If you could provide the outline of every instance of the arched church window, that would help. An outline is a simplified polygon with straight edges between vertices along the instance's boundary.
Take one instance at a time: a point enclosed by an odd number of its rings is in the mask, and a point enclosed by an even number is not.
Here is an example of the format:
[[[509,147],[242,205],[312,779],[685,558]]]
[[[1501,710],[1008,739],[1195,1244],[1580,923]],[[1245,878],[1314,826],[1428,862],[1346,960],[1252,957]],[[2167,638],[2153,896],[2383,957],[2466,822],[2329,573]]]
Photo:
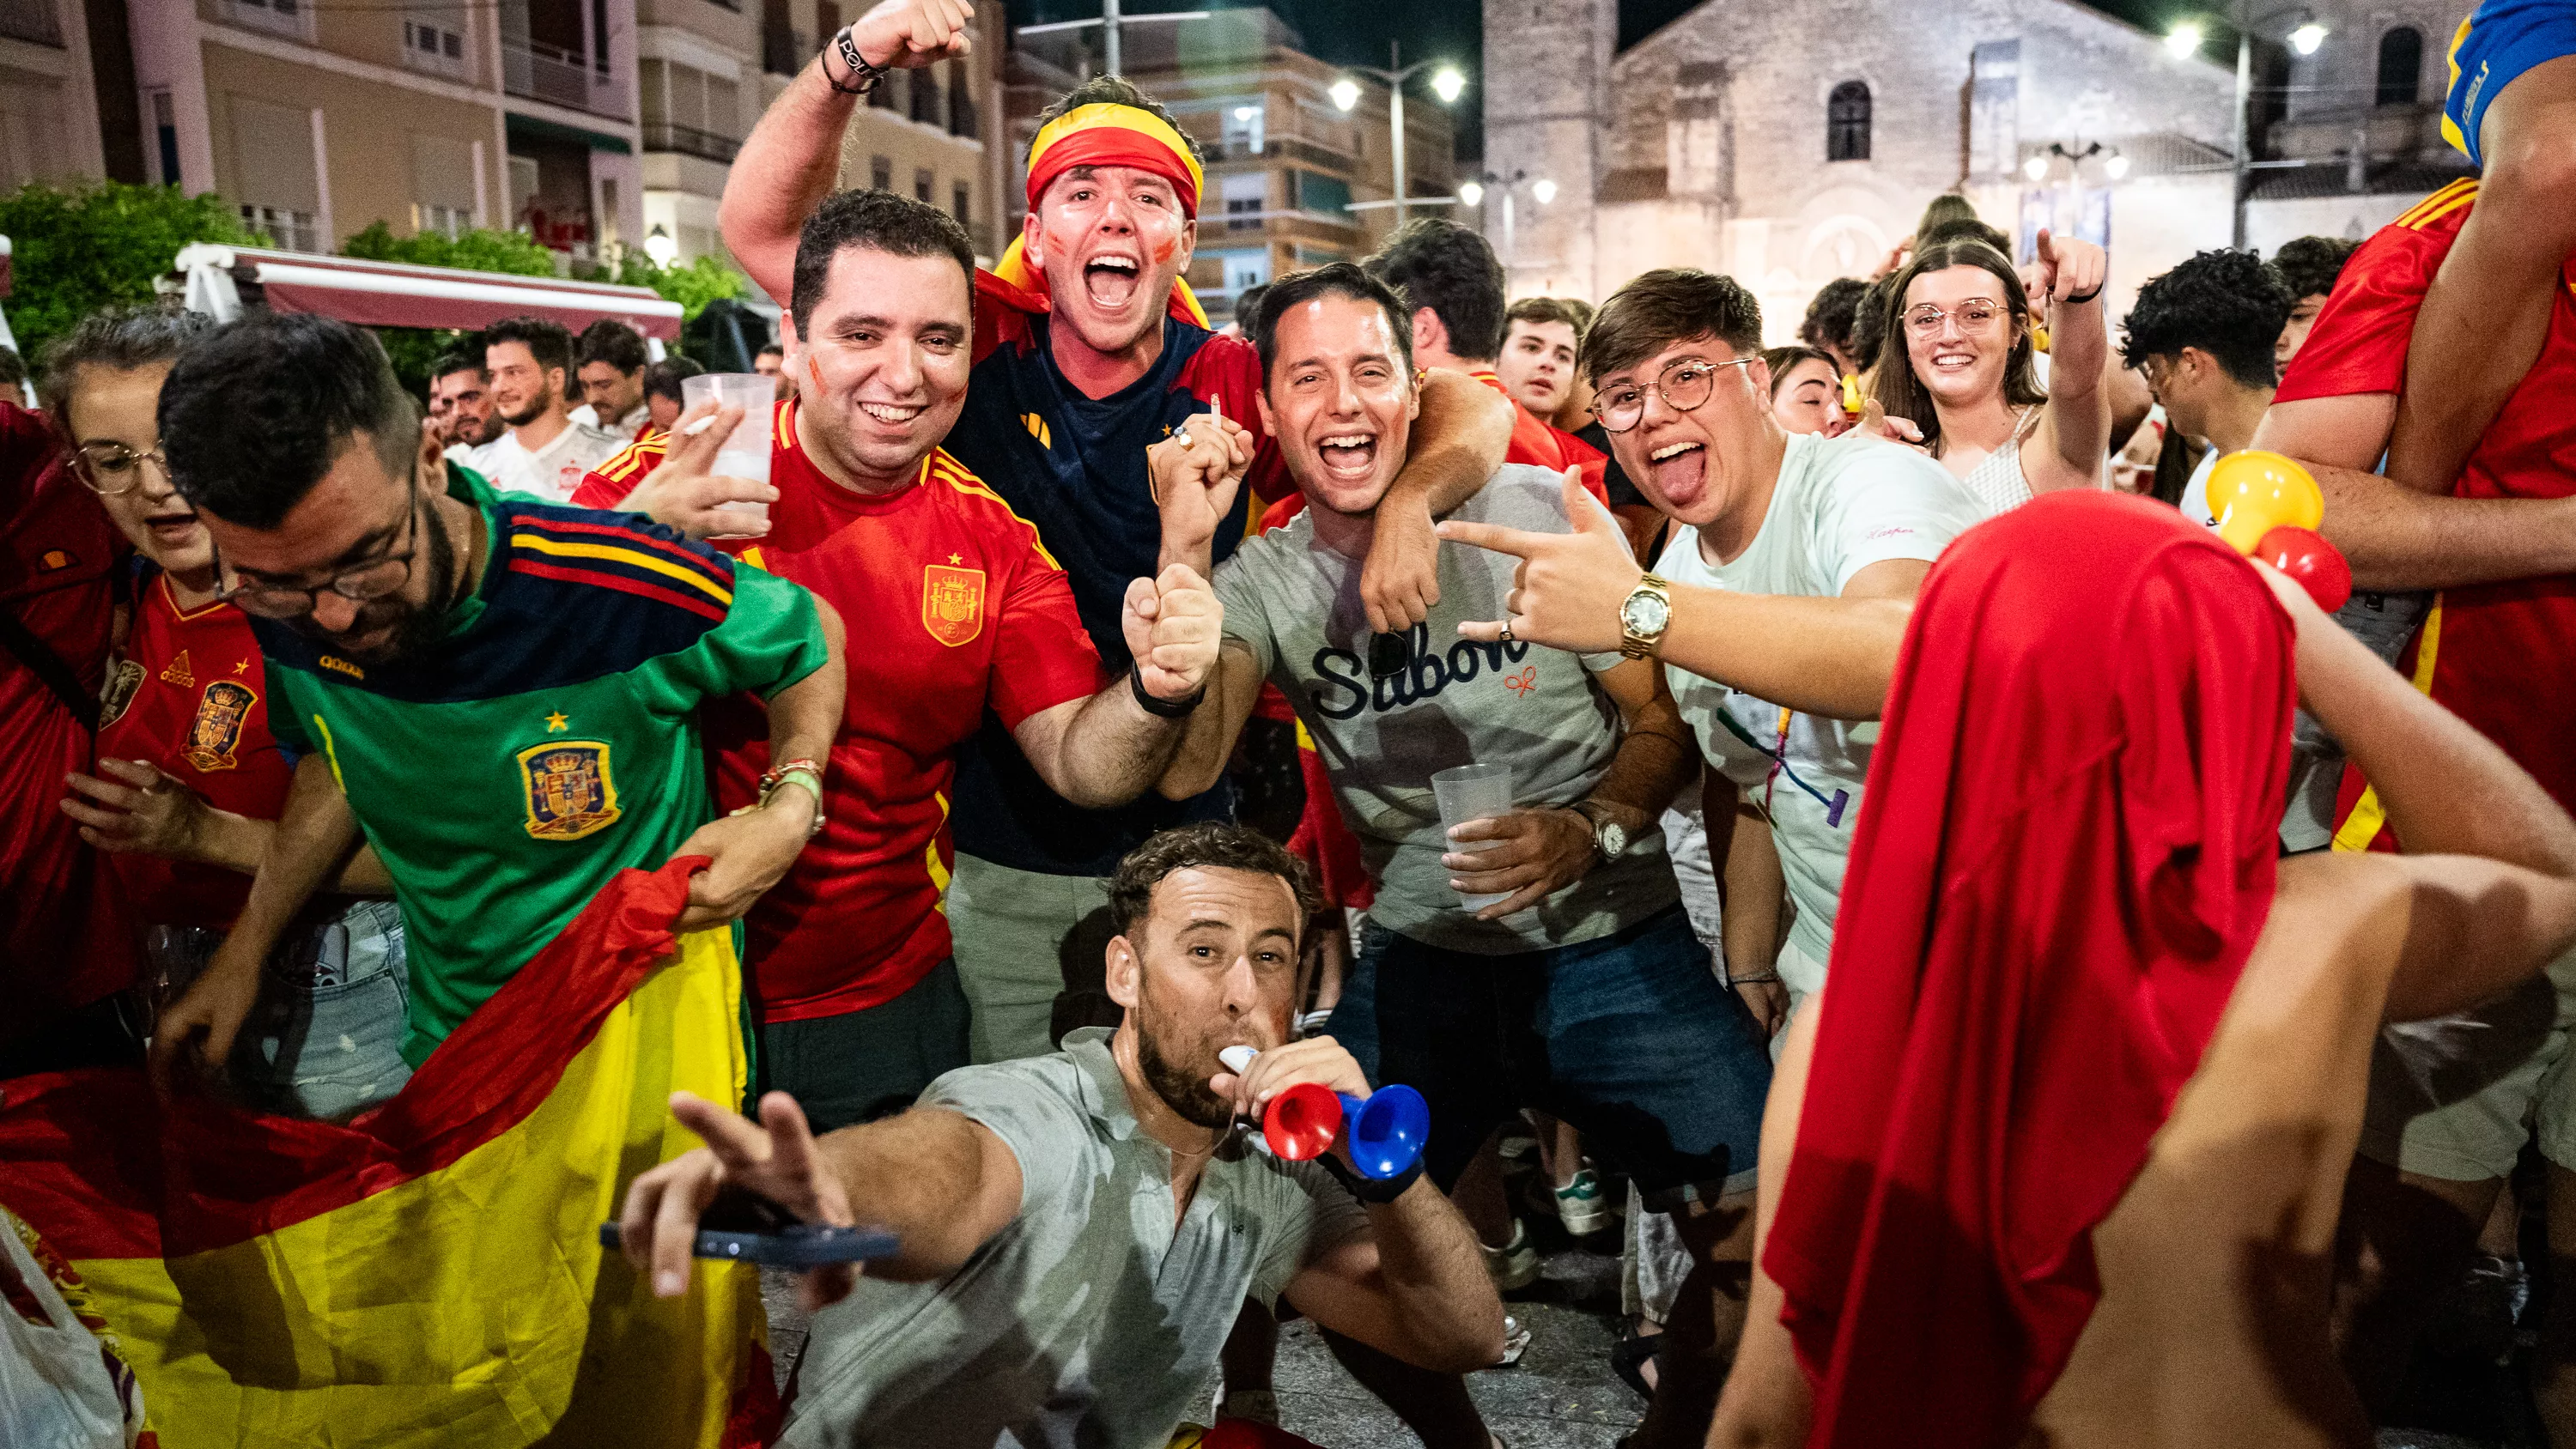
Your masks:
[[[1836,86],[1828,97],[1828,161],[1867,160],[1871,153],[1871,94],[1867,85],[1859,81],[1847,81]]]
[[[2384,33],[2379,42],[2376,83],[2376,103],[2381,106],[2414,104],[2418,99],[2424,40],[2420,31],[2410,26],[2398,26]]]

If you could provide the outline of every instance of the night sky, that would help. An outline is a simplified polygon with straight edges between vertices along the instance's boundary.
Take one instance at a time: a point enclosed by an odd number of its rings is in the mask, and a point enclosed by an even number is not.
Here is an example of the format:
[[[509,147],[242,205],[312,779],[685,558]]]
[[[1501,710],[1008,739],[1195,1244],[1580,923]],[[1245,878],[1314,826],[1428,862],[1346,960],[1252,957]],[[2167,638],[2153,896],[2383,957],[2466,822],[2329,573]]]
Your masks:
[[[1428,57],[1457,60],[1467,72],[1471,84],[1458,103],[1462,154],[1476,154],[1481,101],[1476,85],[1481,78],[1481,7],[1477,0],[1267,0],[1267,4],[1300,32],[1311,52],[1331,62],[1386,66],[1390,41],[1401,43],[1405,63]],[[2095,8],[2156,31],[2187,12],[2230,8],[2227,0],[2085,0]],[[1694,7],[1700,0],[1620,0],[1622,49]],[[1013,24],[1028,24],[1098,16],[1100,0],[1005,0]],[[1240,0],[1124,0],[1123,11],[1131,14],[1222,7]]]

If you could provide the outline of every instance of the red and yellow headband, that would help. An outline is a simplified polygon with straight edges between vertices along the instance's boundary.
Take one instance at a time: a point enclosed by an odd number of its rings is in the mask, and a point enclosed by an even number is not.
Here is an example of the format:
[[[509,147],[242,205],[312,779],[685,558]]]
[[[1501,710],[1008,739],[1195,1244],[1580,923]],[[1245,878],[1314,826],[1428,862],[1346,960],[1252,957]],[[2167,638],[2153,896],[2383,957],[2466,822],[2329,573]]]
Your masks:
[[[1026,196],[1032,211],[1052,181],[1070,169],[1083,166],[1125,166],[1148,171],[1170,180],[1176,187],[1185,216],[1195,219],[1204,182],[1203,172],[1182,135],[1167,122],[1143,108],[1113,103],[1094,103],[1074,108],[1043,127],[1035,138],[1029,159]]]

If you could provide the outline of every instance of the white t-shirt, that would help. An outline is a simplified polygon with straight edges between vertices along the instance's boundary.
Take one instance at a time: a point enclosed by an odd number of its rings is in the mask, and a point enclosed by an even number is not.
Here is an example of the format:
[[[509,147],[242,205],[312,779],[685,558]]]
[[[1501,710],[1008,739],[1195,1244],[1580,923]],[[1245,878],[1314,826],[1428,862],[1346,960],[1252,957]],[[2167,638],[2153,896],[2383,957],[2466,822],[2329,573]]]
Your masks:
[[[2220,451],[2213,446],[2208,449],[2185,484],[2179,499],[2179,507],[2184,516],[2205,526],[2215,527],[2217,522],[2209,503],[2207,488]]]
[[[1838,597],[1854,576],[1871,564],[1894,559],[1934,560],[1955,536],[1980,520],[1979,507],[1959,482],[1937,463],[1910,449],[1855,433],[1832,440],[1809,434],[1790,438],[1769,508],[1753,541],[1735,561],[1718,565],[1704,556],[1696,529],[1678,525],[1655,570],[1674,584],[1751,593],[1815,597]],[[1830,957],[1832,926],[1878,723],[1800,715],[1667,664],[1669,687],[1709,761],[1769,814],[1796,916],[1789,936],[1817,972]],[[1822,982],[1785,979],[1793,992],[1810,993]]]
[[[486,447],[490,470],[483,470],[496,490],[526,493],[552,502],[568,502],[585,473],[626,446],[626,438],[575,422],[571,422],[545,447],[531,451],[520,442],[516,428]]]

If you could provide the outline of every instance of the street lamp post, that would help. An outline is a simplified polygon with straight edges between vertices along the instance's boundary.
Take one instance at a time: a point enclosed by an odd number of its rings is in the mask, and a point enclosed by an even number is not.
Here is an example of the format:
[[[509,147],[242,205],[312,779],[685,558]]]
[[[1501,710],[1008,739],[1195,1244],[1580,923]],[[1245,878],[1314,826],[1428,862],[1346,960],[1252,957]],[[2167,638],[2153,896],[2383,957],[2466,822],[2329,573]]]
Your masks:
[[[1081,30],[1097,26],[1103,31],[1104,75],[1122,74],[1122,25],[1130,23],[1172,23],[1210,18],[1212,12],[1204,10],[1159,13],[1125,18],[1121,10],[1122,0],[1103,0],[1103,14],[1098,18],[1017,27],[1015,34],[1025,36]]]
[[[1425,60],[1403,68],[1400,63],[1400,43],[1390,41],[1391,69],[1349,67],[1385,82],[1389,89],[1396,230],[1401,230],[1409,220],[1410,181],[1406,157],[1406,127],[1404,109],[1404,86],[1412,77],[1436,63]],[[1456,67],[1443,64],[1431,80],[1435,92],[1444,103],[1453,102],[1464,89],[1465,79]],[[1340,110],[1350,112],[1360,99],[1360,88],[1346,79],[1336,83],[1328,92]]]
[[[2299,55],[2313,55],[2329,32],[2305,5],[2276,9],[2256,18],[2250,14],[2252,0],[2234,0],[2231,17],[2237,40],[2231,150],[2231,246],[2239,250],[2246,246],[2248,225],[2247,208],[2250,172],[2257,166],[2250,154],[2251,42],[2256,30],[2292,18],[2298,22],[2286,38]],[[2177,56],[2188,57],[2196,52],[2205,34],[2199,23],[2187,21],[2169,31],[2166,44]]]
[[[1457,193],[1457,201],[1480,211],[1490,188],[1500,194],[1504,240],[1501,256],[1507,275],[1517,263],[1515,193],[1522,185],[1528,185],[1536,201],[1542,206],[1552,203],[1558,189],[1551,178],[1531,178],[1525,170],[1516,170],[1507,178],[1490,171],[1462,184]]]

